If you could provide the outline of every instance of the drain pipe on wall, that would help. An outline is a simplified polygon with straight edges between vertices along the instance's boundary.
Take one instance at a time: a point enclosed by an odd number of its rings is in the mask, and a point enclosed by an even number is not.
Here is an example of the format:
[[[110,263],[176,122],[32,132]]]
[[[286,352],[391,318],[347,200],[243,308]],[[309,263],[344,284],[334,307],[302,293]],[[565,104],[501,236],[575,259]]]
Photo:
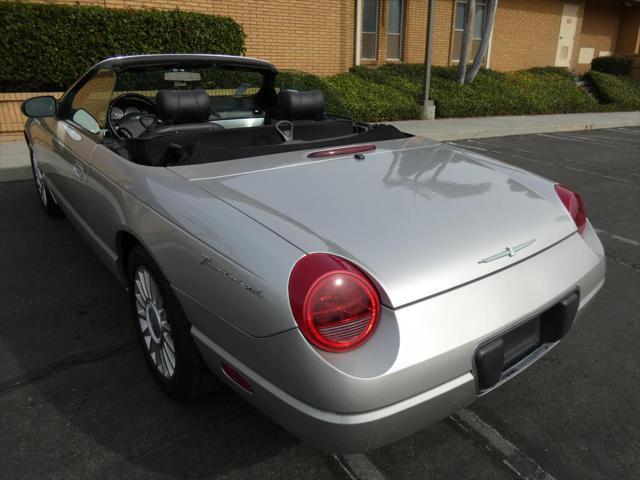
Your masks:
[[[356,0],[356,29],[355,36],[356,34],[355,43],[355,66],[360,65],[361,61],[361,47],[362,25],[362,0]]]

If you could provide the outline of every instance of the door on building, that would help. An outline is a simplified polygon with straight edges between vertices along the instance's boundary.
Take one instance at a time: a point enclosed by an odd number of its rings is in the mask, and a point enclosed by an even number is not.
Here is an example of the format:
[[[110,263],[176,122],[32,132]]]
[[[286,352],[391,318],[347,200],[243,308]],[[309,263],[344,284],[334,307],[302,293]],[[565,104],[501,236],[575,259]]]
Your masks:
[[[569,67],[572,56],[575,40],[578,17],[579,5],[568,3],[564,3],[563,8],[555,62],[555,66],[564,67]]]

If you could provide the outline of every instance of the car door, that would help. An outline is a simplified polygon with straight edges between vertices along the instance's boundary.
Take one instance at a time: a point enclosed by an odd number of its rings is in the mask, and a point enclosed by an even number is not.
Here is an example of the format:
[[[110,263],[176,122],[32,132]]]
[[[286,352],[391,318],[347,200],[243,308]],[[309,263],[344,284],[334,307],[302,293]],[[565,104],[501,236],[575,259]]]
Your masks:
[[[97,141],[76,125],[67,120],[58,120],[56,130],[53,134],[53,141],[54,163],[50,177],[57,191],[57,195],[62,198],[65,207],[84,221],[86,221],[86,213],[84,197],[87,171],[91,156]]]
[[[65,207],[73,214],[83,227],[88,228],[88,218],[92,202],[86,184],[92,155],[103,134],[106,121],[106,114],[113,89],[115,76],[112,71],[99,71],[76,90],[71,90],[61,102],[61,110],[52,125],[52,143],[53,153],[48,176],[55,189],[54,193],[61,197]]]

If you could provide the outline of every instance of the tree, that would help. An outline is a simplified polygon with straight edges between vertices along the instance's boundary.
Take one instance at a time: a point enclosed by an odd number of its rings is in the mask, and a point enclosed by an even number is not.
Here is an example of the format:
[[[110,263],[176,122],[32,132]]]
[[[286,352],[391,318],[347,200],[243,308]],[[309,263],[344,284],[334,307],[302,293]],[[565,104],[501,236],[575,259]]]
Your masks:
[[[485,25],[479,47],[475,57],[473,63],[467,72],[464,80],[467,84],[473,82],[477,75],[486,57],[491,36],[497,8],[498,0],[489,0],[487,7],[487,14],[485,21]]]
[[[465,83],[467,70],[467,60],[470,42],[471,42],[473,23],[473,19],[475,12],[475,0],[467,0],[465,7],[464,24],[464,28],[458,70],[458,79],[460,84]]]

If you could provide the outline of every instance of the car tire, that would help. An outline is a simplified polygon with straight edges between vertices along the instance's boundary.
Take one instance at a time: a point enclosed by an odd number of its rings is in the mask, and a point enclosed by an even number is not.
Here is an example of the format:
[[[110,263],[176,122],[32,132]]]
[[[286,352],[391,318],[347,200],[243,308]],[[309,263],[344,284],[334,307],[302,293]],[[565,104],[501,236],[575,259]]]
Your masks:
[[[36,160],[35,159],[30,145],[28,145],[29,152],[32,172],[37,193],[39,198],[40,204],[45,214],[51,217],[60,217],[63,213],[56,201],[51,194],[47,186],[41,171]]]
[[[129,256],[127,274],[130,306],[136,330],[147,364],[160,388],[170,396],[177,400],[194,398],[210,390],[217,382],[206,366],[194,341],[190,331],[191,327],[170,285],[146,250],[140,245],[135,245]]]

